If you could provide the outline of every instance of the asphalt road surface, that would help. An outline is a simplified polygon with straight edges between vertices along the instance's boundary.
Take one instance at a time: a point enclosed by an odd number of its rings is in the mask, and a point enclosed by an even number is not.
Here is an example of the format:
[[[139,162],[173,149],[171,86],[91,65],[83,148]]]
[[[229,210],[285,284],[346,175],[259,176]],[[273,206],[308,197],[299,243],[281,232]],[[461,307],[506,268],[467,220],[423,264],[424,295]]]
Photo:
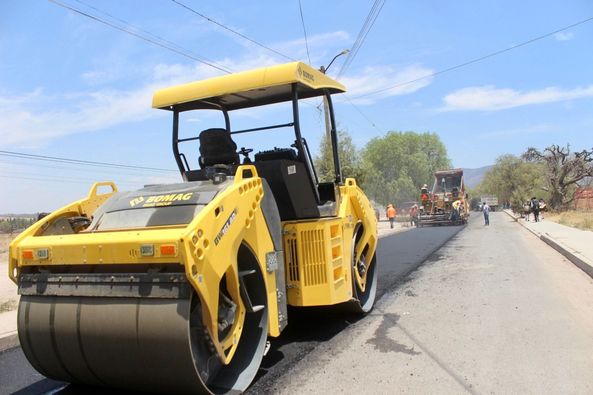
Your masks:
[[[318,346],[331,339],[343,330],[358,321],[359,317],[340,311],[330,311],[326,308],[320,309],[294,310],[289,311],[289,324],[280,337],[272,341],[271,348],[264,360],[259,374],[254,383],[247,392],[252,394],[267,393],[269,388],[273,388],[273,382]],[[442,226],[417,228],[380,239],[377,256],[379,265],[377,298],[394,289],[405,280],[407,275],[432,256],[444,244],[461,230],[464,226]],[[38,373],[30,366],[19,347],[0,353],[0,394],[93,394],[104,394],[106,389],[94,389],[86,386],[68,385],[48,379]],[[109,391],[110,394],[132,394],[129,392]]]
[[[291,368],[289,373],[276,379],[268,390],[278,395],[307,394],[540,394],[593,394],[593,279],[504,213],[491,213],[491,226],[486,227],[477,217],[463,230],[406,279],[405,283],[379,301],[372,313],[342,331],[335,337],[321,344]]]

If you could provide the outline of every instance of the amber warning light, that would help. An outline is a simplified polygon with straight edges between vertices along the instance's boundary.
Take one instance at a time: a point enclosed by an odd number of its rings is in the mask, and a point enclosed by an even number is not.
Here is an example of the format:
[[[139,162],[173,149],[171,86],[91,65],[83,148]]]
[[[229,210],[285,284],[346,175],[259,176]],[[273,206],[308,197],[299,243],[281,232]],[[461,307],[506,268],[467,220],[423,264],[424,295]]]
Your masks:
[[[160,248],[160,252],[161,256],[166,255],[173,256],[171,255],[176,255],[176,250],[175,245],[161,245]]]

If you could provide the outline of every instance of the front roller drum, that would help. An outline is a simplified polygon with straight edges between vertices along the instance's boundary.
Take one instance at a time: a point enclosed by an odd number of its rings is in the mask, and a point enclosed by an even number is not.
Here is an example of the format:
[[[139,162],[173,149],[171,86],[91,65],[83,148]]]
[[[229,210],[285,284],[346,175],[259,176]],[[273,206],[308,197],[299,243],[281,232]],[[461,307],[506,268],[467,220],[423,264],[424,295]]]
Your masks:
[[[207,333],[202,325],[199,299],[195,293],[188,299],[131,298],[46,296],[22,295],[18,313],[18,329],[20,342],[25,355],[35,369],[47,377],[61,381],[152,392],[205,394],[241,392],[245,390],[257,372],[263,353],[267,332],[267,309],[248,314],[238,348],[230,364],[211,363],[216,358],[208,344]]]

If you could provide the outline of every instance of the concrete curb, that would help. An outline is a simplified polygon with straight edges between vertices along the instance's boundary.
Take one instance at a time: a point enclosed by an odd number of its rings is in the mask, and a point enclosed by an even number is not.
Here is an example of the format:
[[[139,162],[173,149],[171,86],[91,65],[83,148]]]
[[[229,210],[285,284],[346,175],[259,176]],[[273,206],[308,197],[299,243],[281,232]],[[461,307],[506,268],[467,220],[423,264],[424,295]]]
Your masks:
[[[502,210],[506,213],[524,228],[553,248],[561,254],[576,266],[592,278],[593,278],[593,263],[577,252],[571,250],[570,248],[555,240],[548,234],[542,234],[528,227],[521,223],[520,218],[515,217],[514,215],[507,210]]]
[[[9,332],[1,335],[0,338],[0,352],[16,347],[20,345],[17,331],[15,330],[16,331]]]
[[[584,257],[581,258],[578,253],[570,251],[568,247],[564,246],[559,242],[554,240],[548,235],[541,235],[540,238],[542,240],[564,256],[570,261],[591,277],[593,278],[593,264],[588,262]]]

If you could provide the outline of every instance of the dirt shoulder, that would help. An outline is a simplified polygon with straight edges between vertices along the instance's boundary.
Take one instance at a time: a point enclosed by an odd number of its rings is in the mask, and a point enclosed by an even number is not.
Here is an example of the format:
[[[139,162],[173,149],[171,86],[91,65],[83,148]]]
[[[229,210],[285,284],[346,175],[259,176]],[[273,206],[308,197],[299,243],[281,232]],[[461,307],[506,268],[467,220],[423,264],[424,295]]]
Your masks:
[[[560,224],[572,227],[583,230],[588,230],[593,231],[593,212],[579,211],[572,210],[567,212],[545,214],[544,217],[546,219]]]
[[[18,300],[17,287],[8,277],[8,247],[15,235],[0,234],[0,313],[16,309]]]

